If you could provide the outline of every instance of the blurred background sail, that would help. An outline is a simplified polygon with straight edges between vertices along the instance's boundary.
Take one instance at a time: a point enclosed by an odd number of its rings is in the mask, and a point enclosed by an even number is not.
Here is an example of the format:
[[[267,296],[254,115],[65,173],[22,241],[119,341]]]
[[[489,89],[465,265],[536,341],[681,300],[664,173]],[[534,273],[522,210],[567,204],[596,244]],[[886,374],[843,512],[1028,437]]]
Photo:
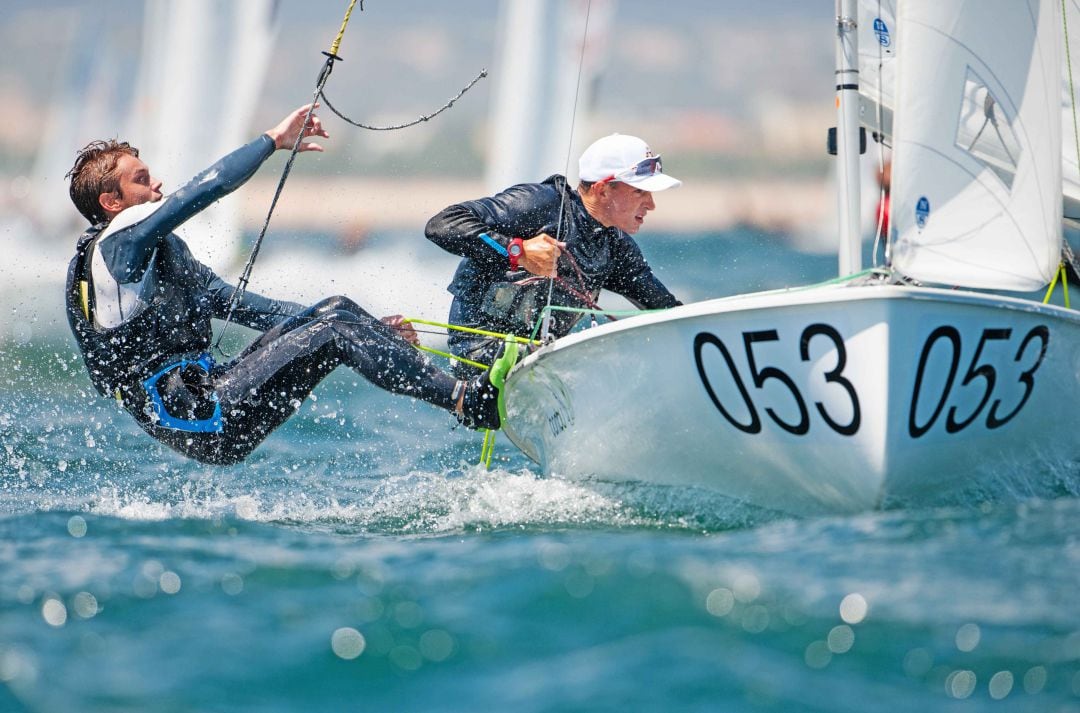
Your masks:
[[[26,176],[19,203],[22,215],[29,223],[35,233],[49,237],[68,232],[77,232],[85,221],[73,210],[69,210],[68,183],[64,176],[71,167],[77,149],[94,139],[115,136],[116,104],[129,100],[119,82],[121,60],[113,42],[101,42],[102,37],[111,39],[108,23],[101,17],[86,17],[73,9],[56,14],[53,27],[63,49],[56,56],[58,70],[49,89],[50,100],[38,132],[38,144],[32,165]]]
[[[251,124],[274,46],[277,13],[275,0],[151,0],[146,3],[139,79],[126,136],[149,158],[154,175],[164,182],[164,192],[171,192],[220,157],[251,139]],[[197,256],[216,270],[223,270],[236,259],[242,242],[239,207],[235,196],[229,196],[190,220],[178,231]]]
[[[492,128],[485,181],[488,190],[494,192],[517,183],[539,181],[554,173],[565,174],[576,184],[576,158],[584,148],[595,139],[589,119],[592,102],[606,58],[609,29],[615,10],[615,0],[553,0],[547,3],[528,0],[503,0],[500,11],[494,94],[490,110]]]

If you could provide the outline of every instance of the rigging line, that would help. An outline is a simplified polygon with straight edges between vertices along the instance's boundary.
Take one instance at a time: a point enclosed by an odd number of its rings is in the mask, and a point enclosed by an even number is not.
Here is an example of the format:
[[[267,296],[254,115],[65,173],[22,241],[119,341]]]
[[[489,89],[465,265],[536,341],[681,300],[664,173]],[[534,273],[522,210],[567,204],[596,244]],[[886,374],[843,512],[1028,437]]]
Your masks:
[[[429,114],[423,115],[414,120],[404,123],[394,125],[380,126],[370,125],[359,122],[345,115],[334,106],[324,92],[320,91],[319,95],[329,110],[344,121],[358,128],[375,131],[392,131],[411,127],[434,118],[451,107],[468,91],[482,79],[488,76],[487,69],[482,69],[460,92],[437,110]]]
[[[564,211],[566,199],[566,193],[569,189],[568,180],[565,178],[569,171],[578,104],[580,93],[585,50],[587,42],[592,0],[588,0],[586,8],[585,20],[578,66],[578,70],[570,126],[570,131],[564,167],[564,180],[566,184],[562,193],[557,220],[556,233],[556,241],[560,241],[564,219]],[[545,343],[550,341],[551,312],[547,311],[544,316],[544,320],[541,332],[541,341]],[[555,275],[549,277],[547,296],[547,307],[551,306]],[[586,286],[582,284],[583,291]]]
[[[878,99],[876,108],[877,132],[879,148],[878,152],[879,170],[883,180],[879,186],[879,207],[872,256],[872,267],[878,267],[878,252],[882,237],[886,238],[885,258],[887,263],[889,254],[887,236],[883,236],[885,214],[884,209],[885,190],[884,177],[885,156],[883,119],[884,115],[882,104],[883,100],[883,79],[884,47],[879,37],[878,46],[878,65],[877,88]],[[878,0],[878,8],[877,19],[881,18],[881,0]]]
[[[1077,125],[1076,98],[1069,41],[1069,35],[1067,23],[1067,13],[1066,0],[1062,0],[1062,12],[1064,39],[1066,59],[1068,74],[1072,115],[1074,134],[1074,138],[1076,143],[1078,168],[1080,168],[1080,132]]]
[[[230,297],[228,310],[221,330],[214,345],[214,349],[224,356],[232,356],[224,352],[221,347],[222,340],[232,321],[233,315],[248,286],[253,268],[270,223],[270,221],[303,140],[305,131],[311,121],[320,94],[333,69],[334,62],[339,59],[338,51],[346,28],[357,0],[350,0],[341,26],[328,52],[324,52],[327,58],[319,74],[311,103],[295,140],[290,154],[278,183],[264,222],[253,245],[244,269]]]

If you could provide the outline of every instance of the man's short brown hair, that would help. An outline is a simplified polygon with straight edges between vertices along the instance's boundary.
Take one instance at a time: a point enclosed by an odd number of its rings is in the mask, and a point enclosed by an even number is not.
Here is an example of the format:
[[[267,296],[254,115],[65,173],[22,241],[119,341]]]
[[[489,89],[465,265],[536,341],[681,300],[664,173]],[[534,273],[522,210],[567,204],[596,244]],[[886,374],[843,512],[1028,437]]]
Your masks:
[[[119,191],[119,176],[116,170],[121,155],[139,156],[139,151],[128,143],[112,139],[92,141],[78,152],[73,168],[64,177],[70,179],[69,195],[78,211],[93,224],[104,222],[109,218],[100,205],[99,198],[101,194]]]

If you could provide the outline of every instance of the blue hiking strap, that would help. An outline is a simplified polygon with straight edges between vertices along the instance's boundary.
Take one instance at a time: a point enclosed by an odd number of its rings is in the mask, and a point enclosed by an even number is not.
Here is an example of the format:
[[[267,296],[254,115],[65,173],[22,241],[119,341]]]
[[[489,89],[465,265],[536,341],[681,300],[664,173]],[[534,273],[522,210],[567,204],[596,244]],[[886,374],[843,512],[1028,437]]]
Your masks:
[[[482,233],[477,236],[504,257],[508,257],[508,250],[500,244],[489,235],[486,233]]]
[[[157,382],[166,374],[178,368],[182,370],[191,364],[197,366],[209,374],[215,362],[208,352],[193,360],[182,359],[168,364],[142,383],[147,393],[154,411],[158,418],[158,425],[162,427],[186,432],[201,433],[217,433],[222,431],[223,425],[221,414],[221,407],[216,394],[212,396],[215,403],[213,415],[206,419],[182,419],[169,414],[165,407],[161,396],[157,388]]]

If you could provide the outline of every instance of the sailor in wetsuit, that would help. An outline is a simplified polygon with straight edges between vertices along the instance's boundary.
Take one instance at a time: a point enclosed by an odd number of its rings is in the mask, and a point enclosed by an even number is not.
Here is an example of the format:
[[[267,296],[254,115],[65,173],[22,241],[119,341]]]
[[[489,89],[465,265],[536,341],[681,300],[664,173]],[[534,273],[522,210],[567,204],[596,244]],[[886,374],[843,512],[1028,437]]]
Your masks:
[[[549,276],[556,279],[551,291],[551,305],[594,309],[601,288],[623,295],[641,309],[666,308],[681,304],[654,274],[631,235],[638,233],[647,213],[655,208],[653,193],[682,185],[678,180],[662,172],[661,161],[640,138],[615,133],[591,144],[579,158],[579,189],[572,189],[563,175],[553,175],[540,184],[515,185],[497,195],[450,206],[431,218],[426,227],[427,238],[451,253],[464,256],[448,289],[454,295],[449,318],[452,324],[529,337],[548,300]],[[461,332],[452,332],[449,343],[455,355],[490,364],[501,341]],[[556,338],[566,335],[580,319],[580,313],[554,310],[550,334]]]
[[[338,365],[347,364],[374,384],[393,392],[413,396],[454,412],[471,428],[498,428],[497,391],[486,377],[463,383],[434,366],[394,329],[416,336],[395,317],[385,324],[345,297],[331,297],[309,308],[246,293],[232,315],[237,322],[265,332],[228,364],[215,364],[209,353],[212,339],[211,318],[226,318],[233,288],[193,257],[186,244],[172,231],[196,213],[243,184],[276,149],[291,148],[301,135],[300,151],[322,151],[307,137],[328,137],[317,116],[304,124],[310,105],[290,113],[280,124],[227,156],[167,197],[133,146],[115,141],[96,141],[81,151],[71,172],[71,200],[92,225],[80,238],[69,268],[66,289],[68,319],[96,390],[118,399],[147,433],[187,456],[206,463],[228,464],[240,461],[296,411],[312,389]]]

